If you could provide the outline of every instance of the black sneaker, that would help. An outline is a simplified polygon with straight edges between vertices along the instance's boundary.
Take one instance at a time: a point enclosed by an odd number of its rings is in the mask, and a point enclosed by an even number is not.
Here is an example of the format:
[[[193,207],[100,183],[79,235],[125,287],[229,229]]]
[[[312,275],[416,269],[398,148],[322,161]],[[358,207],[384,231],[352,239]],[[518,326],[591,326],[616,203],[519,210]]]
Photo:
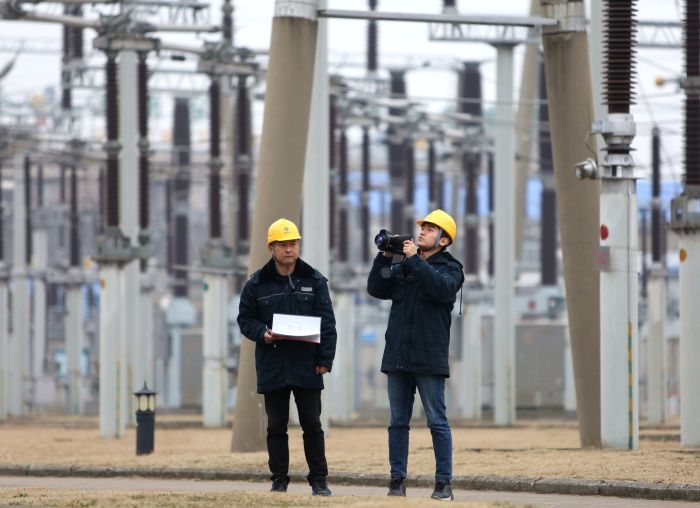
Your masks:
[[[434,491],[431,496],[432,499],[449,501],[454,500],[454,498],[450,483],[449,481],[436,481]]]
[[[287,480],[279,478],[277,478],[273,480],[272,486],[270,490],[272,492],[287,492],[288,482]]]
[[[315,482],[311,483],[312,492],[312,496],[331,496],[332,494],[331,490],[329,489],[325,480],[320,480]]]
[[[388,496],[397,496],[406,497],[406,488],[404,480],[402,477],[397,477],[391,479],[389,486]]]

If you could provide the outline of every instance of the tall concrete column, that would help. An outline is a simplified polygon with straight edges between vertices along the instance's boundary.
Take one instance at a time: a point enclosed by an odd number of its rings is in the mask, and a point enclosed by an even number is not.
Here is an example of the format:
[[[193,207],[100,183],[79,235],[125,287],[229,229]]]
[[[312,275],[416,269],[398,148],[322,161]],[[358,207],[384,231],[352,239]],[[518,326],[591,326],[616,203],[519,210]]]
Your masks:
[[[334,96],[330,99],[334,101],[333,114],[330,109],[327,52],[327,20],[321,19],[318,23],[310,113],[304,168],[302,210],[302,257],[331,280],[331,256],[338,252],[338,247],[330,238],[337,228],[330,225],[339,222],[328,216],[331,202],[330,184],[332,176],[337,172],[336,154],[335,146],[331,140],[331,130],[335,131],[338,110]],[[329,395],[336,381],[335,372],[323,380],[327,387],[322,393],[322,413],[321,417],[323,428],[327,433],[330,414],[330,406]],[[298,422],[298,416],[295,405],[290,412],[291,418]],[[327,4],[326,0],[319,0],[318,7],[323,9]],[[331,249],[315,248],[319,245],[331,245]],[[335,197],[335,187],[332,193]]]
[[[8,415],[9,390],[8,381],[8,372],[10,360],[9,356],[8,323],[8,314],[9,310],[8,301],[8,289],[7,284],[8,276],[5,265],[2,260],[2,249],[0,246],[0,422],[6,420]],[[0,218],[1,216],[2,207],[0,204]],[[0,236],[2,233],[2,228],[0,225]]]
[[[82,352],[84,341],[82,326],[83,326],[82,305],[81,299],[82,293],[79,281],[80,273],[73,272],[68,275],[77,281],[68,286],[66,292],[66,346],[68,389],[68,412],[73,415],[82,414],[84,405],[83,401],[81,367],[82,361]]]
[[[546,78],[559,224],[573,361],[580,440],[583,447],[600,446],[600,382],[599,277],[594,268],[594,253],[598,245],[600,183],[594,180],[578,181],[572,169],[575,164],[591,155],[591,149],[595,152],[595,140],[589,137],[593,108],[588,50],[583,3],[579,1],[546,0],[541,3],[544,16],[558,18],[562,24],[555,29],[544,29],[543,34]]]
[[[18,153],[15,158],[13,205],[13,254],[12,277],[13,292],[12,297],[12,334],[9,350],[10,363],[9,368],[9,391],[8,408],[9,414],[16,416],[26,414],[26,380],[29,374],[30,307],[29,286],[26,257],[27,253],[27,240],[28,236],[26,216],[25,175],[25,157],[24,153]]]
[[[474,302],[468,303],[463,314],[461,323],[462,359],[461,370],[463,378],[459,394],[461,413],[462,418],[479,420],[482,416],[481,367],[481,321],[482,315],[480,302],[474,298]]]
[[[638,449],[638,437],[638,342],[637,327],[637,239],[638,233],[636,215],[637,206],[635,189],[636,183],[632,179],[621,181],[603,181],[600,200],[601,247],[608,247],[610,254],[610,266],[600,273],[601,335],[601,440],[604,447],[628,449]]]
[[[99,264],[100,294],[99,349],[99,401],[100,435],[104,438],[121,438],[125,433],[128,415],[127,353],[124,329],[128,317],[133,321],[137,321],[138,313],[126,313],[127,303],[124,297],[124,285],[123,266],[133,260],[132,240],[120,230],[120,216],[124,197],[119,195],[123,192],[120,180],[120,161],[119,154],[121,150],[119,122],[120,123],[118,83],[120,79],[118,74],[117,53],[109,47],[109,41],[98,37],[94,42],[95,47],[102,47],[106,54],[106,90],[105,99],[107,140],[105,144],[106,160],[102,193],[102,227],[97,240],[95,258]]]
[[[69,414],[83,414],[82,367],[82,351],[84,346],[82,304],[81,297],[82,275],[80,257],[80,226],[78,206],[78,188],[77,169],[74,165],[71,169],[70,180],[71,195],[70,199],[69,240],[69,261],[70,267],[67,273],[65,310],[67,314],[65,318],[65,345],[67,361],[68,392],[67,403]]]
[[[679,270],[680,332],[681,448],[700,448],[700,394],[698,390],[700,375],[694,363],[700,353],[700,312],[696,311],[700,295],[700,215],[699,211],[700,195],[700,146],[697,141],[700,130],[700,91],[698,87],[700,80],[700,3],[696,0],[687,0],[685,4],[684,23],[685,69],[686,73],[684,119],[685,138],[684,143],[684,159],[685,171],[683,176],[684,186],[682,194],[672,200],[671,228],[680,236],[679,255],[680,266]]]
[[[352,420],[354,408],[354,391],[355,325],[355,312],[354,293],[346,290],[335,291],[334,298],[334,310],[336,317],[336,325],[339,339],[337,343],[336,354],[332,373],[324,379],[330,405],[329,417],[338,422],[348,422]]]
[[[37,275],[34,279],[33,284],[33,337],[32,360],[32,377],[33,403],[36,403],[38,384],[43,375],[46,351],[46,306],[47,306],[45,277],[48,264],[48,232],[44,227],[38,226],[33,233],[33,252],[32,267]]]
[[[173,130],[174,130],[173,142],[174,146],[173,161],[176,171],[172,187],[174,244],[171,254],[172,263],[180,267],[189,265],[189,200],[191,151],[189,102],[187,98],[175,98]],[[166,323],[168,331],[168,356],[164,374],[165,384],[163,388],[166,393],[166,406],[173,408],[179,407],[181,400],[181,340],[182,330],[192,325],[196,319],[196,311],[188,298],[189,285],[188,272],[180,268],[173,271],[173,297],[166,311]]]
[[[515,265],[514,247],[515,231],[515,176],[514,171],[515,153],[514,132],[510,122],[513,116],[513,45],[498,45],[497,50],[497,93],[496,124],[494,128],[495,146],[495,276],[494,301],[496,318],[494,322],[494,416],[496,425],[513,425],[516,419],[515,408],[515,324],[514,301]]]
[[[228,376],[225,365],[228,330],[228,282],[226,278],[219,275],[204,275],[203,348],[203,423],[205,427],[221,427],[226,426],[227,412]]]
[[[100,435],[104,438],[121,438],[124,434],[126,425],[123,419],[123,413],[118,394],[120,388],[124,384],[120,381],[124,376],[126,355],[122,354],[121,333],[121,321],[119,313],[121,286],[120,269],[115,265],[105,265],[100,268],[99,330],[100,343],[99,348],[99,382],[100,390],[99,397]]]
[[[565,333],[564,372],[564,410],[571,412],[576,411],[577,407],[576,398],[576,393],[574,373],[571,342],[569,327],[567,322],[564,333]]]
[[[682,236],[679,250],[680,260],[680,271],[679,275],[680,289],[680,304],[681,328],[680,332],[681,406],[681,447],[686,448],[700,448],[700,443],[700,398],[697,394],[700,378],[695,360],[700,357],[700,319],[696,304],[700,299],[700,286],[697,275],[700,271],[700,235],[696,232]]]
[[[660,198],[661,182],[660,149],[660,130],[655,126],[652,130],[652,208],[651,212],[652,264],[648,277],[647,290],[648,325],[647,346],[647,420],[652,423],[663,423],[666,418],[667,390],[666,350],[667,276],[665,268],[665,247],[662,241],[662,229],[666,227]]]
[[[120,51],[118,90],[120,98],[119,105],[119,137],[121,145],[120,158],[120,229],[135,247],[139,243],[139,209],[138,205],[139,187],[139,146],[137,74],[138,56],[136,51]],[[126,369],[119,395],[123,421],[135,423],[134,393],[143,387],[144,357],[142,349],[143,345],[139,331],[139,321],[141,294],[139,260],[135,259],[123,266],[121,272],[123,290],[120,309],[122,323],[121,332],[126,355]]]
[[[134,384],[142,382],[152,389],[156,389],[155,380],[155,362],[154,311],[154,288],[155,268],[149,265],[152,257],[150,234],[150,194],[151,188],[149,136],[149,97],[148,88],[149,72],[147,64],[148,52],[140,52],[138,56],[137,77],[138,112],[139,150],[139,181],[138,185],[139,199],[138,213],[139,219],[139,246],[140,284],[138,327],[141,340],[141,356],[136,358]]]
[[[9,395],[8,386],[8,370],[10,361],[9,354],[8,319],[9,308],[8,303],[8,274],[5,259],[4,232],[4,207],[2,187],[3,176],[1,162],[0,164],[0,421],[6,420],[8,415],[8,399]]]
[[[222,427],[226,425],[228,383],[225,362],[228,345],[227,335],[228,281],[224,274],[206,274],[205,279],[205,289],[203,315],[203,358],[204,362],[203,377],[203,409],[204,425],[210,427]],[[221,119],[230,117],[228,108],[221,105],[221,83],[228,80],[217,74],[212,74],[209,95],[210,102],[209,199],[209,240],[201,252],[203,266],[216,270],[231,270],[234,265],[233,252],[224,242],[222,237],[221,184],[221,171],[224,164],[220,156],[221,140]]]
[[[519,93],[518,110],[516,116],[516,151],[515,172],[516,176],[515,207],[516,212],[515,239],[516,261],[520,262],[522,258],[524,225],[526,216],[525,209],[526,203],[527,181],[530,171],[531,163],[534,157],[534,148],[538,130],[536,122],[537,118],[537,96],[540,55],[539,44],[527,44],[525,48]],[[541,10],[538,0],[530,0],[530,16],[540,16]]]
[[[273,22],[265,106],[253,222],[250,261],[250,273],[258,269],[269,259],[266,242],[266,233],[270,223],[282,216],[298,222],[301,214],[301,203],[316,49],[318,23],[316,18],[317,2],[312,0],[276,0]],[[261,396],[257,395],[254,362],[254,343],[246,339],[241,346],[232,445],[232,451],[249,451],[265,449],[266,426]]]

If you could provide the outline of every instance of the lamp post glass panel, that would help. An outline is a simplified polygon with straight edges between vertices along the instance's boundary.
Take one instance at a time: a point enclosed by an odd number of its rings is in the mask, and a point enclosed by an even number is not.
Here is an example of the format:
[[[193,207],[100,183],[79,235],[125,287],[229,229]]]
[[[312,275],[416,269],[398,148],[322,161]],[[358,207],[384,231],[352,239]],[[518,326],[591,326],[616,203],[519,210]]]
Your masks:
[[[139,455],[149,454],[153,452],[154,448],[155,412],[155,397],[157,392],[150,390],[144,382],[143,388],[134,394],[137,399],[136,409],[136,420],[137,424],[136,435],[136,454]]]

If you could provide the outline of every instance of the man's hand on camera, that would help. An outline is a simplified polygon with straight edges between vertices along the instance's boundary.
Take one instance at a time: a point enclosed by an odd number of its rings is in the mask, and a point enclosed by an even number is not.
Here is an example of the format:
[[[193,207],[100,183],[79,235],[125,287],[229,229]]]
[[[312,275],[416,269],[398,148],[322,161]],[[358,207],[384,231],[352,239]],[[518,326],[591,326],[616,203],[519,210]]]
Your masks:
[[[275,334],[270,330],[266,330],[265,334],[264,335],[264,339],[267,344],[271,344],[277,341],[282,340],[282,337],[276,334]]]
[[[403,242],[403,252],[404,256],[409,257],[416,255],[418,250],[416,244],[411,240],[407,240]]]
[[[385,258],[386,257],[393,258],[394,254],[392,252],[388,251],[382,251]]]

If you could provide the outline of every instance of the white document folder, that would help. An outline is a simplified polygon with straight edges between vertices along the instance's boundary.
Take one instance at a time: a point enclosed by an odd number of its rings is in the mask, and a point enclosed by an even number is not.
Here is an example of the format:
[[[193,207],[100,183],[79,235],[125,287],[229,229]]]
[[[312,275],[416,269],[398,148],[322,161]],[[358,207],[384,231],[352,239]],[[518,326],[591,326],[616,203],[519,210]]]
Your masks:
[[[321,317],[280,314],[273,314],[272,332],[277,335],[281,336],[287,340],[293,340],[314,343],[320,343],[320,331]]]

